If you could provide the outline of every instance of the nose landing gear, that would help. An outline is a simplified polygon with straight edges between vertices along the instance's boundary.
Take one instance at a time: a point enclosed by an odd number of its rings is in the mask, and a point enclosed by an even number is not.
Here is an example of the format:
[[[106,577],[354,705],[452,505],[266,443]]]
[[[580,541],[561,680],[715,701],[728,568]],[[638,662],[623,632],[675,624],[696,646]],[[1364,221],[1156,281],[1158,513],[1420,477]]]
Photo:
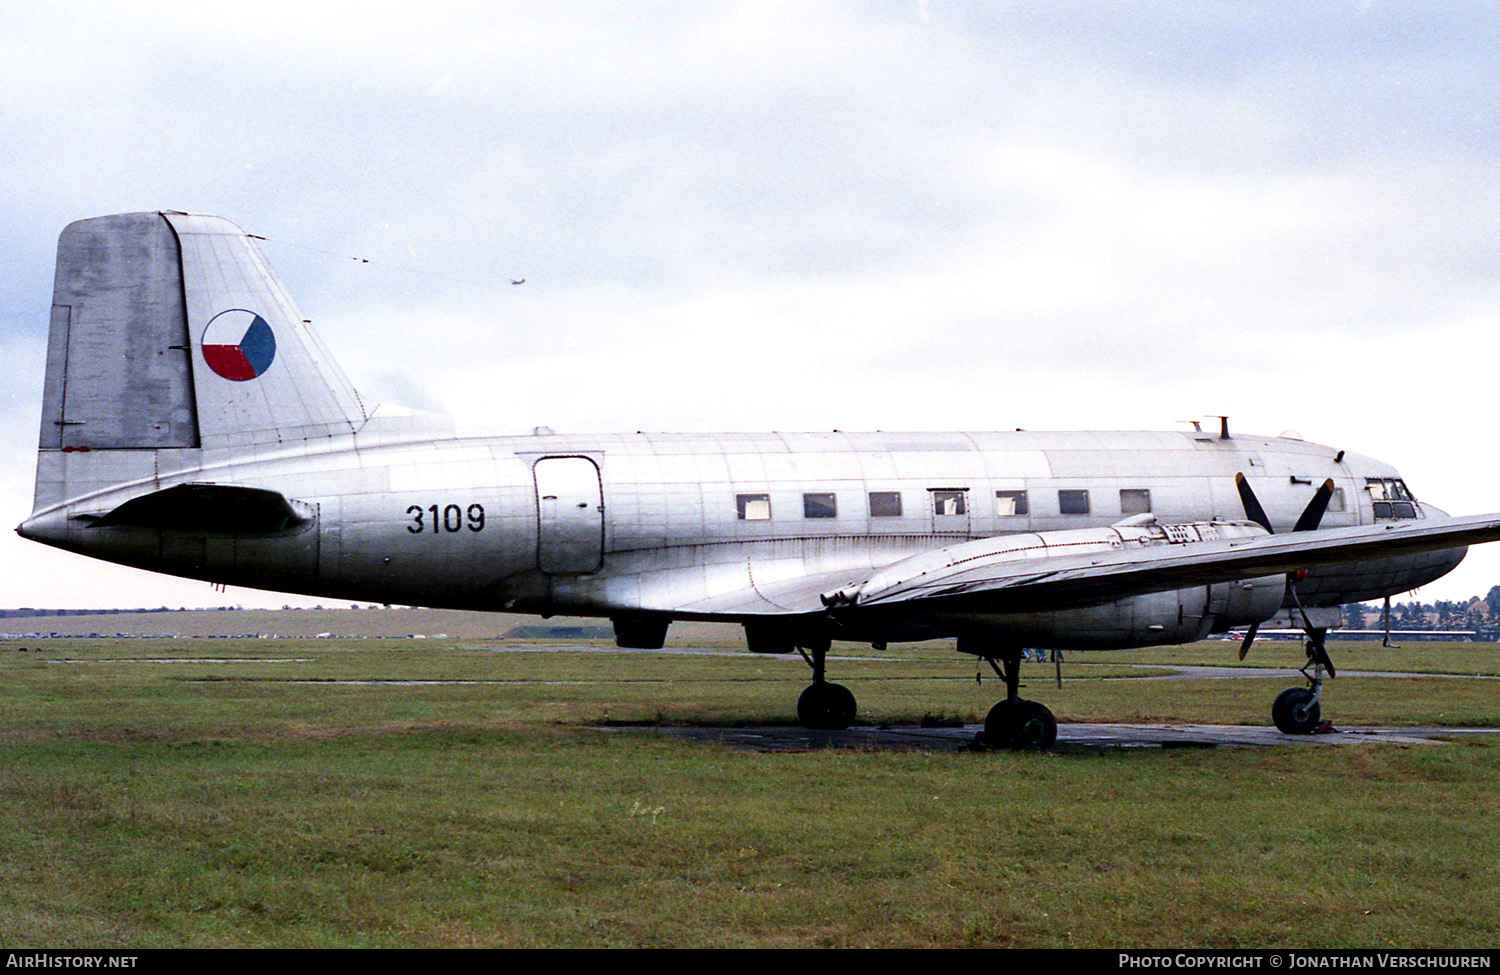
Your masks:
[[[1285,734],[1311,734],[1321,723],[1321,714],[1318,702],[1319,690],[1299,687],[1285,689],[1275,700],[1272,707],[1273,721],[1278,730]]]
[[[1319,702],[1323,683],[1323,670],[1327,669],[1329,678],[1336,677],[1336,671],[1326,651],[1325,641],[1327,629],[1308,627],[1308,640],[1306,644],[1307,663],[1301,668],[1301,672],[1308,682],[1308,686],[1288,688],[1277,697],[1271,709],[1274,725],[1284,734],[1313,734],[1323,727]]]

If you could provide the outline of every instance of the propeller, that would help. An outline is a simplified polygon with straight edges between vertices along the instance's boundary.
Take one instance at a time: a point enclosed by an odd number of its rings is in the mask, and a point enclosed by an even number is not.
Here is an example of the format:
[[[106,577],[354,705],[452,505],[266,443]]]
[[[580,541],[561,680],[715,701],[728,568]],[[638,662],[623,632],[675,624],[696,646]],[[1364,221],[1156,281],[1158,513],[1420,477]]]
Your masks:
[[[1332,479],[1327,479],[1318,489],[1292,529],[1293,532],[1309,531],[1317,529],[1326,511],[1334,491],[1334,483]]]
[[[1270,534],[1275,534],[1269,519],[1250,486],[1243,472],[1237,472],[1235,479],[1237,489],[1240,495],[1245,513],[1248,519],[1260,525]]]
[[[1332,479],[1327,479],[1317,490],[1293,527],[1292,532],[1312,531],[1318,528],[1331,500],[1335,487]],[[1237,472],[1235,482],[1247,518],[1263,527],[1270,535],[1275,533],[1268,517],[1242,472]],[[1239,650],[1239,659],[1244,660],[1258,631],[1259,622],[1250,626]],[[1299,610],[1301,606],[1296,593],[1294,580],[1289,577],[1288,584]],[[1312,626],[1302,610],[1303,621],[1310,632]]]

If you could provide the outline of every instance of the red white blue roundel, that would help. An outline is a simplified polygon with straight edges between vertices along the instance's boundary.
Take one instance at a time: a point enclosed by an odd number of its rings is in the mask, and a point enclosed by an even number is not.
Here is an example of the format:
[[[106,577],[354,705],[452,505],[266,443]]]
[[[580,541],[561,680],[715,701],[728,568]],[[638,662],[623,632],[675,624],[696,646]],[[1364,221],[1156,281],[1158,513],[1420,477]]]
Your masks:
[[[276,342],[273,330],[261,316],[244,309],[232,309],[220,313],[211,319],[204,331],[201,346],[206,363],[219,376],[234,381],[245,381],[258,378],[268,370],[275,358]]]

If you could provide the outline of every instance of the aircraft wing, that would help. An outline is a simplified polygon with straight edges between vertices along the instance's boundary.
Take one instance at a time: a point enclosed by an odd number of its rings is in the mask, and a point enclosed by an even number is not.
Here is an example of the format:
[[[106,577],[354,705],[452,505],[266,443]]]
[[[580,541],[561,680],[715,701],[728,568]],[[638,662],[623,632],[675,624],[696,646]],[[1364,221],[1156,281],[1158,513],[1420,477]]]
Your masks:
[[[823,593],[859,582],[875,570],[871,568],[852,569],[846,568],[809,574],[785,574],[780,578],[755,578],[762,573],[745,573],[748,577],[726,586],[720,591],[684,604],[670,602],[670,588],[658,605],[649,607],[660,611],[715,616],[778,616],[825,612],[825,607],[820,598]]]
[[[1016,556],[1000,550],[996,538],[964,543],[889,564],[855,585],[819,594],[824,606],[859,608],[906,607],[936,610],[998,613],[1089,605],[1140,594],[1459,547],[1500,539],[1500,513],[1429,522],[1410,522],[1340,528],[1068,555]]]
[[[677,608],[688,612],[753,616],[820,613],[828,611],[876,612],[927,611],[1000,613],[1085,606],[1141,594],[1458,547],[1500,539],[1500,513],[1429,522],[1406,522],[1187,543],[1118,548],[1070,554],[1067,546],[1032,548],[1018,555],[1012,535],[981,539],[935,549],[878,567],[803,574],[791,570],[771,578],[749,578],[708,598]]]

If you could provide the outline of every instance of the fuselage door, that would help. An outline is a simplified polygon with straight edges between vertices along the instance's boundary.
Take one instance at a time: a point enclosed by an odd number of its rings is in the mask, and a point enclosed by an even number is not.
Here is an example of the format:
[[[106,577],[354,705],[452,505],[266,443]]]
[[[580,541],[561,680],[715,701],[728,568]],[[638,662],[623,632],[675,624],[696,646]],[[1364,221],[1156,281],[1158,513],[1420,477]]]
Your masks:
[[[582,574],[594,572],[601,568],[604,531],[602,489],[599,469],[595,462],[586,457],[549,457],[538,460],[534,466],[534,478],[537,495],[538,527],[538,567],[544,572],[554,574]]]

